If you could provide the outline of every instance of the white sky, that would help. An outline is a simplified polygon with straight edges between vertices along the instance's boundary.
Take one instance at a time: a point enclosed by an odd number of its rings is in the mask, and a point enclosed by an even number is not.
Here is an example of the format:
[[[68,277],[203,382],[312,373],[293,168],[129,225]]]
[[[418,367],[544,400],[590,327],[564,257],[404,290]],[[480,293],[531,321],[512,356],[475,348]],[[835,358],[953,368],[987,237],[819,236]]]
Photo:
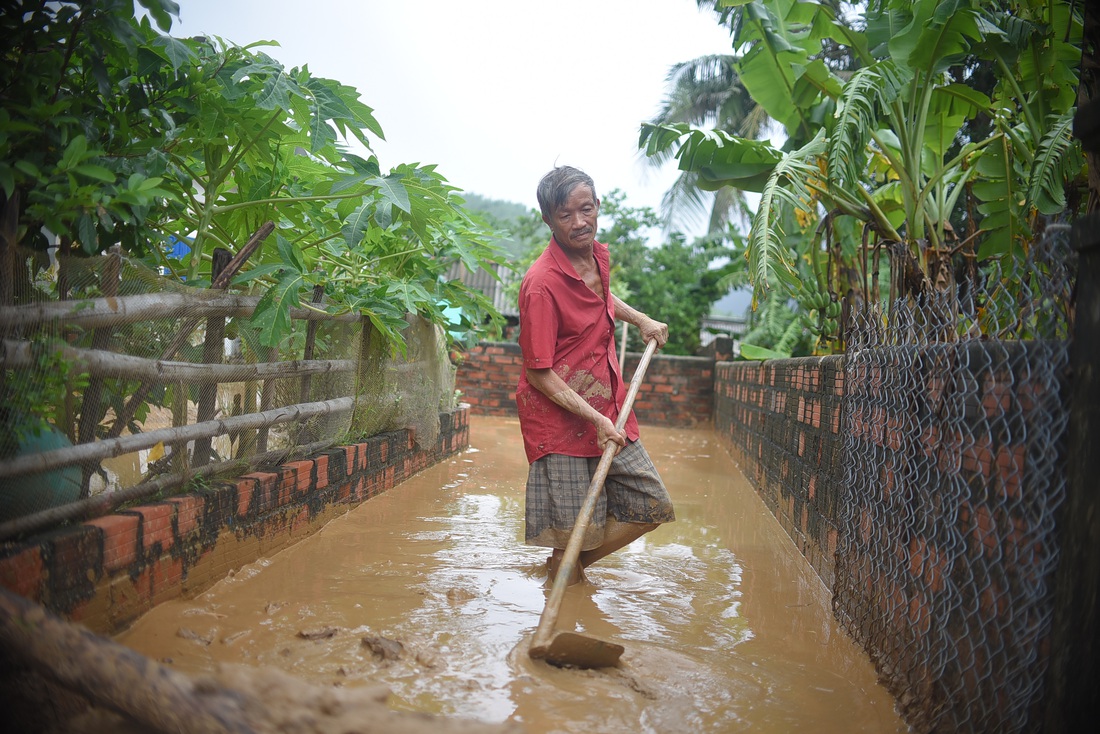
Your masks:
[[[243,46],[257,40],[277,40],[280,47],[261,49],[290,68],[307,64],[314,75],[331,78],[356,88],[384,130],[387,139],[373,147],[385,171],[398,163],[433,163],[452,184],[463,190],[536,208],[535,189],[539,178],[554,165],[573,164],[593,176],[600,195],[614,187],[625,191],[628,205],[659,207],[661,196],[677,175],[674,162],[657,172],[640,161],[636,148],[640,123],[656,114],[665,93],[664,81],[670,65],[699,56],[730,51],[729,32],[718,25],[712,13],[700,11],[692,0],[224,0],[179,0],[181,20],[170,31],[174,36],[215,35]]]

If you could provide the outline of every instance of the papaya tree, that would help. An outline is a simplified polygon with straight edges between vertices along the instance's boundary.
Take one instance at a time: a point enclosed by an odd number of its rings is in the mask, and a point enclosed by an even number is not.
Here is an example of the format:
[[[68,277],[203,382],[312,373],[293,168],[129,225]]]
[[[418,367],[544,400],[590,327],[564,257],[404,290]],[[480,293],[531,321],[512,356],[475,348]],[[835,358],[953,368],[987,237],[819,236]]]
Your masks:
[[[312,74],[307,67],[289,69],[261,50],[270,41],[243,48],[218,38],[175,38],[168,34],[180,8],[170,0],[140,0],[147,13],[137,18],[132,0],[89,0],[29,5],[24,12],[2,14],[3,60],[0,81],[0,203],[3,212],[3,303],[44,296],[29,285],[37,261],[15,255],[16,245],[40,251],[53,244],[43,232],[57,236],[62,252],[95,254],[117,244],[127,255],[198,287],[209,283],[213,251],[218,247],[236,253],[268,220],[275,225],[275,246],[262,249],[235,283],[265,294],[253,320],[264,346],[275,346],[290,333],[289,310],[321,286],[326,310],[362,312],[392,345],[401,348],[405,313],[417,313],[437,323],[445,324],[444,306],[461,308],[472,326],[496,314],[482,295],[443,277],[452,263],[461,261],[474,271],[497,256],[486,230],[467,215],[457,190],[432,166],[399,164],[384,171],[369,145],[384,132],[355,89]]]
[[[889,269],[889,298],[919,298],[933,290],[962,292],[957,279],[974,276],[955,264],[985,258],[1020,259],[1042,217],[1076,205],[1084,164],[1070,133],[1080,52],[1081,21],[1072,3],[1026,0],[980,3],[975,0],[872,0],[843,16],[833,5],[807,0],[719,0],[731,29],[739,81],[757,103],[786,129],[786,144],[781,148],[721,131],[680,124],[643,124],[640,145],[650,156],[675,151],[681,170],[694,172],[711,188],[730,186],[761,194],[746,253],[758,300],[774,282],[813,313],[818,331],[837,336],[840,298],[847,307],[880,297],[876,291],[878,272],[866,264],[882,253]],[[788,238],[791,213],[809,238]],[[825,50],[839,47],[848,51],[842,69]],[[798,261],[810,264],[814,278],[799,277]],[[991,85],[974,82],[992,69]],[[973,304],[959,303],[960,311],[974,315]],[[831,296],[821,298],[822,284]]]

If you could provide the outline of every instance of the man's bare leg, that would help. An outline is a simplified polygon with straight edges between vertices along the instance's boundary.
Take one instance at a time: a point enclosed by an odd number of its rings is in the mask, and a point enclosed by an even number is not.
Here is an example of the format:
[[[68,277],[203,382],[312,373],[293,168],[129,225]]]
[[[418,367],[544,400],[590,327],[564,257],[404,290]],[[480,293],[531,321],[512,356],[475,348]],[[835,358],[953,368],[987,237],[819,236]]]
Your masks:
[[[571,575],[568,585],[573,585],[582,582],[587,582],[583,569],[612,553],[628,545],[636,539],[658,527],[657,523],[624,523],[608,517],[604,543],[596,548],[581,552]],[[548,577],[547,583],[552,585],[564,554],[564,549],[555,549],[547,562]]]
[[[564,555],[564,549],[554,549],[552,555],[547,561],[547,586],[551,586],[556,578],[558,569]],[[584,574],[582,564],[578,561],[574,566],[569,580],[567,585],[571,586],[582,582],[587,583],[587,579]]]
[[[622,523],[608,516],[604,543],[596,548],[586,551],[582,551],[579,555],[579,567],[585,568],[612,553],[628,545],[636,539],[658,527],[657,523]]]

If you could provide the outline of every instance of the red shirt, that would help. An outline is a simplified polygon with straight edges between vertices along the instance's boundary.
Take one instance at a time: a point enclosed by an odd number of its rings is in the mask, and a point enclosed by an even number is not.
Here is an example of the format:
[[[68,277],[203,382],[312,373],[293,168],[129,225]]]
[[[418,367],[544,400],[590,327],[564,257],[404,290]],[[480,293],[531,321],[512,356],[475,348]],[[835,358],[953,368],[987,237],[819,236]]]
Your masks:
[[[551,368],[574,390],[596,410],[615,422],[626,393],[616,356],[614,308],[609,279],[609,253],[606,245],[594,241],[593,250],[605,297],[601,298],[585,284],[557,243],[554,239],[526,273],[519,292],[520,342],[524,365],[516,395],[521,431],[529,463],[551,453],[585,457],[601,456],[595,425],[559,406],[528,383],[526,369]],[[640,437],[637,422],[632,412],[625,426],[627,436],[632,442]]]

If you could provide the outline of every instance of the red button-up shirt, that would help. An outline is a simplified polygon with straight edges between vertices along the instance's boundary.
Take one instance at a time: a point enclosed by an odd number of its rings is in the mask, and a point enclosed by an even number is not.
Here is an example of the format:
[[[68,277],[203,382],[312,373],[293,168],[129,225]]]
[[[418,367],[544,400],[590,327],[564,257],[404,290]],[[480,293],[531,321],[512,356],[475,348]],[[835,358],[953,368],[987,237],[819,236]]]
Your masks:
[[[610,267],[608,247],[595,241],[593,249],[605,297],[601,298],[585,284],[554,239],[526,273],[519,292],[520,342],[524,367],[516,393],[518,412],[527,458],[530,463],[550,453],[584,457],[601,456],[595,425],[559,406],[528,383],[526,369],[552,368],[564,381],[596,410],[615,422],[626,393],[616,356],[614,308],[610,287]],[[637,421],[632,412],[625,425],[626,436],[633,441],[639,438]]]

